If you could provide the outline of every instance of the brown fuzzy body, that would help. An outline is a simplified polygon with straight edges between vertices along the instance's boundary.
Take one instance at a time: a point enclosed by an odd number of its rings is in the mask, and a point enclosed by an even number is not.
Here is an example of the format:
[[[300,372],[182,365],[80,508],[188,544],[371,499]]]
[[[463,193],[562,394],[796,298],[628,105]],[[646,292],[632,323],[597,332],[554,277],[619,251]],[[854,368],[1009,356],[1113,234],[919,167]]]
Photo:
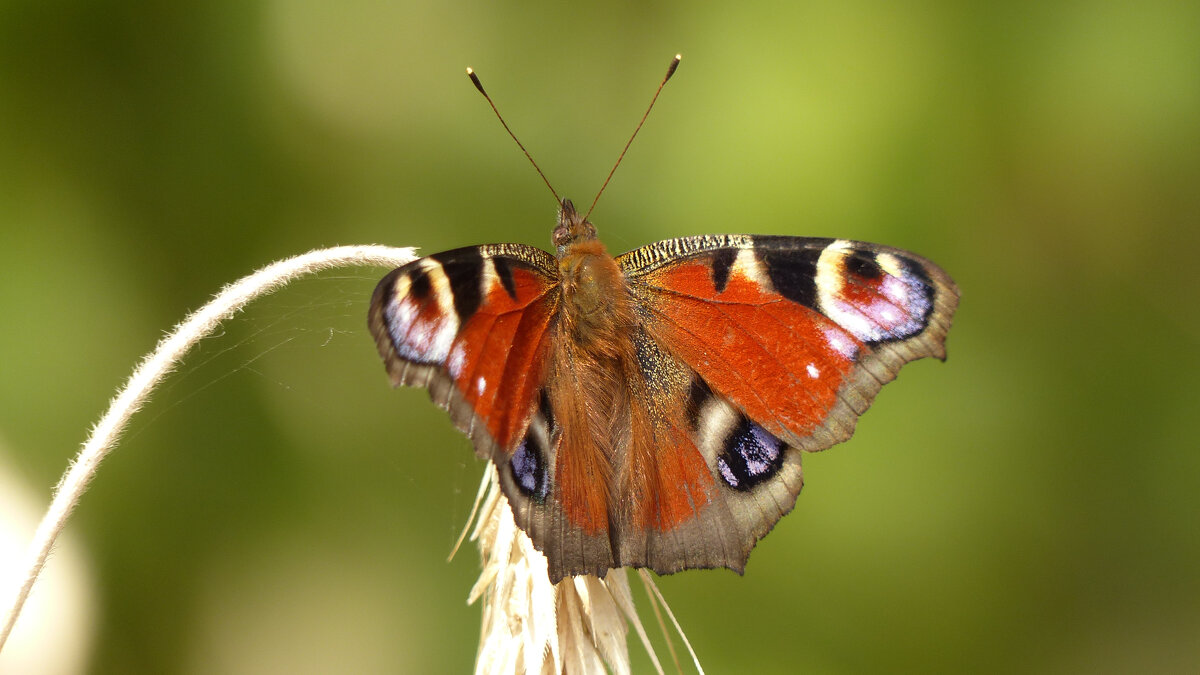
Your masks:
[[[562,225],[575,236],[560,248],[559,269],[562,294],[558,326],[568,338],[558,343],[551,394],[557,410],[565,414],[559,422],[564,435],[559,446],[556,482],[567,517],[589,534],[610,534],[654,528],[662,530],[693,515],[709,501],[710,474],[688,436],[683,407],[660,404],[682,399],[688,378],[667,376],[684,370],[670,356],[653,349],[653,343],[637,321],[633,295],[619,266],[595,235],[590,223],[570,220],[576,214],[566,211]],[[663,453],[668,447],[682,452]],[[660,457],[672,461],[660,466]]]

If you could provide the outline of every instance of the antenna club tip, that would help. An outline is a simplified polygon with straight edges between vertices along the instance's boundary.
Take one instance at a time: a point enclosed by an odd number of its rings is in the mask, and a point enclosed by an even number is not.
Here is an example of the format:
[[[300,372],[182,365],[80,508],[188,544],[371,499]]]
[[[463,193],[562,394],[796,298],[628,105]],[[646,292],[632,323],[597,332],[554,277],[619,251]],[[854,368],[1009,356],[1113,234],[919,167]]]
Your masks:
[[[486,97],[487,97],[486,91],[484,89],[480,80],[471,67],[467,67],[466,73],[478,91]]]
[[[682,55],[677,53],[669,66],[663,82],[664,83],[672,77],[675,72],[681,61]]]

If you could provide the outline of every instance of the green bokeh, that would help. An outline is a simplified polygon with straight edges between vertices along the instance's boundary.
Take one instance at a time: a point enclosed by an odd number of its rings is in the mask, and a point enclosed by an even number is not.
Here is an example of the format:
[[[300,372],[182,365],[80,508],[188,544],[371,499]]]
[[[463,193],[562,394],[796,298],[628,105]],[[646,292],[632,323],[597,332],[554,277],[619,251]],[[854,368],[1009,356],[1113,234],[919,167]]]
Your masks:
[[[689,572],[659,581],[709,672],[945,672],[1186,672],[1200,668],[1200,445],[1198,441],[1200,169],[1200,7],[1177,3],[768,3],[567,3],[8,2],[0,4],[0,464],[44,497],[121,380],[164,331],[226,283],[272,260],[325,245],[372,242],[440,249],[501,240],[547,245],[556,205],[461,72],[471,64],[560,193],[590,201],[675,51],[686,58],[592,217],[614,252],[687,233],[734,232],[837,236],[906,247],[941,263],[964,293],[945,364],[918,362],[883,392],[851,442],[809,460],[799,505],[754,552],[744,578],[725,571]],[[391,391],[365,328],[366,301],[381,270],[358,269],[304,282],[258,304],[193,354],[137,419],[70,524],[87,554],[98,600],[90,672],[468,672],[474,659],[480,611],[464,603],[478,566],[472,550],[445,564],[482,470],[466,441],[420,391]]]

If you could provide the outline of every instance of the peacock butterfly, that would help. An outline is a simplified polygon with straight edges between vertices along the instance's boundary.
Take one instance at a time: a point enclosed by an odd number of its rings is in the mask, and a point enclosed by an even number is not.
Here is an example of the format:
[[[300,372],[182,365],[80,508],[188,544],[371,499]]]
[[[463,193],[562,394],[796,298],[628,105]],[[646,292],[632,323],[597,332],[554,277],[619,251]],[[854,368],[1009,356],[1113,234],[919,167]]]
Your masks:
[[[391,271],[377,285],[370,304],[369,327],[394,385],[422,386],[472,440],[477,455],[494,463],[517,524],[547,557],[550,580],[631,565],[666,574],[689,568],[725,567],[742,572],[753,546],[793,507],[802,487],[801,456],[846,441],[876,394],[907,362],[926,357],[946,358],[944,345],[959,294],[952,279],[934,263],[901,249],[839,239],[745,235],[703,235],[660,241],[612,258],[597,238],[595,227],[564,198],[553,234],[556,255],[520,243],[471,246],[424,257]]]

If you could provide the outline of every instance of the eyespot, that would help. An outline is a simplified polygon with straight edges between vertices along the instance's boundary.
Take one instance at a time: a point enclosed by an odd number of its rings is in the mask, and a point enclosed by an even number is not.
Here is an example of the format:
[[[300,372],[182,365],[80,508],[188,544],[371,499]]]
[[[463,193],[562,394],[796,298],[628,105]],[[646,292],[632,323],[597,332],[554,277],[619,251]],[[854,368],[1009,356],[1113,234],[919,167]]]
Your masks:
[[[723,452],[718,456],[716,461],[718,472],[729,486],[740,491],[748,490],[772,477],[782,468],[785,448],[785,444],[760,426],[747,418],[743,417],[726,440]]]
[[[515,483],[522,493],[541,504],[549,494],[549,477],[545,457],[533,433],[528,433],[514,452],[509,463]]]

